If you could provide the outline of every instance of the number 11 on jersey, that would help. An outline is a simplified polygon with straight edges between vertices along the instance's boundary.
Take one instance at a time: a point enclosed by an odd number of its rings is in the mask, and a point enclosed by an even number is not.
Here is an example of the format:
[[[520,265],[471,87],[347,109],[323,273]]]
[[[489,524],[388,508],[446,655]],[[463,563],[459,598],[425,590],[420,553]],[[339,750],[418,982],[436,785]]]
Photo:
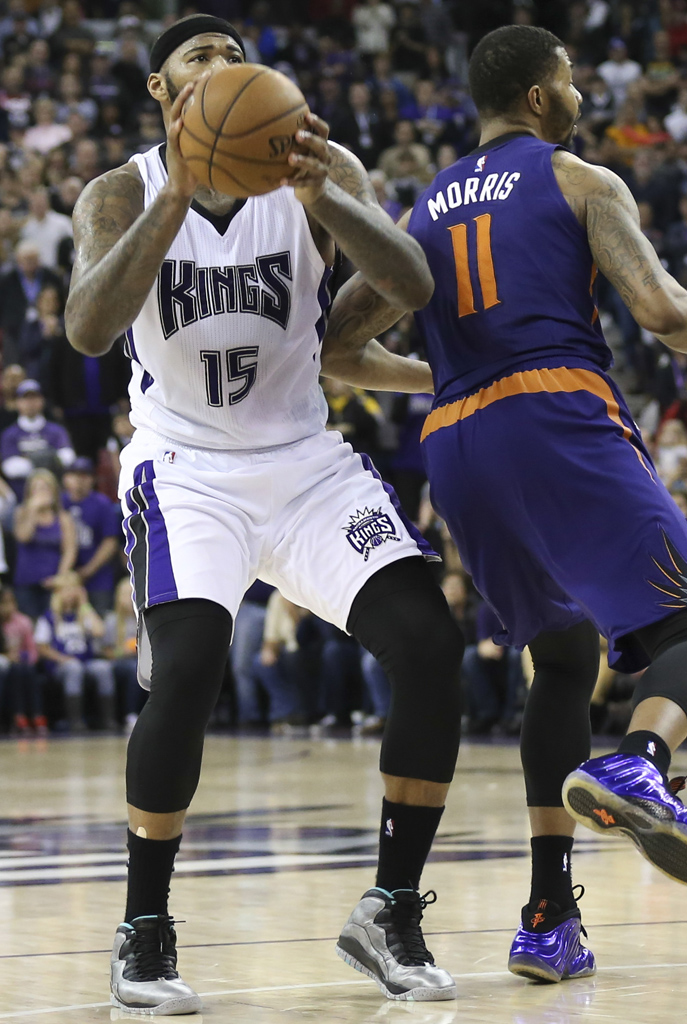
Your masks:
[[[254,385],[257,373],[257,359],[259,350],[257,346],[228,349],[224,353],[226,365],[226,379],[228,383],[242,382],[240,387],[235,391],[227,393],[227,401],[230,406],[238,404],[246,397]],[[224,393],[222,369],[222,350],[205,350],[200,352],[200,358],[204,365],[207,402],[210,406],[219,408],[224,406]]]
[[[474,218],[476,239],[476,248],[478,275],[484,311],[500,303],[498,295],[491,246],[491,214],[484,214]],[[460,223],[447,228],[451,233],[457,281],[458,299],[458,316],[463,317],[477,312],[474,303],[474,295],[469,263],[468,224]]]

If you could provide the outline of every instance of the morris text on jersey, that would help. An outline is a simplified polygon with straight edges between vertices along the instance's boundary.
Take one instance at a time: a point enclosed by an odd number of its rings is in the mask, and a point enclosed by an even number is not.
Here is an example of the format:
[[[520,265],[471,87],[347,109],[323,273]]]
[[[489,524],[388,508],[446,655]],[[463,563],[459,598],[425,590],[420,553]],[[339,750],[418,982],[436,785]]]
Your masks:
[[[463,183],[456,181],[451,183],[444,189],[437,192],[434,196],[427,199],[428,212],[434,221],[438,220],[440,214],[446,214],[451,209],[479,202],[496,201],[506,200],[510,195],[515,185],[521,176],[519,172],[505,172],[501,174],[490,174],[485,177],[469,177]]]
[[[258,256],[253,263],[237,266],[213,267],[198,267],[194,261],[165,259],[158,278],[158,300],[161,325],[165,339],[201,319],[226,313],[250,314],[263,317],[287,329],[291,308],[290,283],[292,279],[291,255],[288,251]]]

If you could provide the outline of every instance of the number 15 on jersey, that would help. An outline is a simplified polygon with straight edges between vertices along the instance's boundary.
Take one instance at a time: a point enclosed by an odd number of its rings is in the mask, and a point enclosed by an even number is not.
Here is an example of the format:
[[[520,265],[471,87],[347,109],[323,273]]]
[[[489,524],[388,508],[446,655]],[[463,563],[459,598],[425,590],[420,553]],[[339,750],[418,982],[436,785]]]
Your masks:
[[[225,405],[224,380],[228,385],[239,383],[237,390],[227,390],[226,399],[228,405],[232,406],[237,404],[247,397],[255,382],[257,373],[258,345],[224,350],[205,350],[200,352],[200,358],[204,365],[207,402],[212,407],[220,408]]]

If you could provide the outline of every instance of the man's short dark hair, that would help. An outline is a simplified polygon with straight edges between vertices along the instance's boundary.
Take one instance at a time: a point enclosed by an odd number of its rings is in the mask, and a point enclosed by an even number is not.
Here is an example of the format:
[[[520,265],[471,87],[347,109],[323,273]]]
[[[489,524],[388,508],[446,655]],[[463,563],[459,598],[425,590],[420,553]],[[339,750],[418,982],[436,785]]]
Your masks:
[[[469,82],[471,94],[479,114],[493,116],[510,112],[527,94],[533,85],[542,83],[555,74],[558,62],[557,49],[565,47],[561,40],[543,28],[521,25],[510,25],[498,29],[486,35],[476,46],[471,56],[469,68]]]

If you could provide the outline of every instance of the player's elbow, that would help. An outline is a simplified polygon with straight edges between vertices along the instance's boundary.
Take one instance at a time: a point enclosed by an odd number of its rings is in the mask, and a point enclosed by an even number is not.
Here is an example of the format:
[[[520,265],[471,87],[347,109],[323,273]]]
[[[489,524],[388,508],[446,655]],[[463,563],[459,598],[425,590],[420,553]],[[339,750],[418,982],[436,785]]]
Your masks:
[[[103,333],[87,324],[80,322],[80,318],[70,311],[69,304],[65,310],[65,334],[71,346],[77,351],[86,356],[99,356],[105,354],[112,346],[114,339],[102,334]]]
[[[393,299],[393,306],[406,312],[412,312],[423,308],[428,304],[434,293],[435,283],[429,268],[425,263],[402,288],[396,289]]]
[[[646,308],[641,314],[635,317],[642,328],[659,337],[669,337],[687,332],[687,303],[663,302],[658,305]]]

